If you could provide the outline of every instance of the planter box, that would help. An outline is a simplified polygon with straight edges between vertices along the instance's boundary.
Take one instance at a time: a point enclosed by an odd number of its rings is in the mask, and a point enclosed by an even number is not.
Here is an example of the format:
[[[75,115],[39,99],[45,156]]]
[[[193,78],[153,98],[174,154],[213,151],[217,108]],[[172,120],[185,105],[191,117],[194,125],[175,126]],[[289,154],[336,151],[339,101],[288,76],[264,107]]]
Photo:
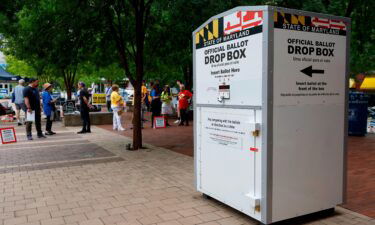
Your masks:
[[[109,112],[91,112],[90,115],[91,125],[101,125],[112,124],[113,122],[113,114]],[[65,114],[63,120],[64,127],[65,126],[81,126],[82,124],[82,122],[80,114]]]

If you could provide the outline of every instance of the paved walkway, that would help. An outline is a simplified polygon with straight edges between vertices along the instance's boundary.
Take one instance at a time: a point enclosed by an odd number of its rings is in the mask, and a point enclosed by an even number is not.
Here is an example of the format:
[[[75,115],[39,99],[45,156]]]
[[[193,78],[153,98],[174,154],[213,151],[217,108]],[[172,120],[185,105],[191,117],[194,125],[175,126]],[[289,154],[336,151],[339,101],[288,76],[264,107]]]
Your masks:
[[[348,150],[348,176],[347,203],[343,207],[371,217],[375,219],[375,139],[375,135],[370,134],[365,137],[349,137]],[[150,128],[150,124],[148,121],[143,132],[144,141],[153,145],[169,149],[176,152],[184,154],[189,156],[193,156],[193,127],[178,127],[173,123],[171,128],[155,130]],[[123,116],[124,126],[129,127],[130,121],[130,116],[129,113]],[[132,130],[128,129],[127,131],[120,133],[128,137],[132,137]],[[112,125],[99,126],[112,132]]]
[[[143,128],[143,140],[145,143],[149,143],[156,146],[161,147],[189,156],[193,156],[193,123],[190,123],[190,126],[178,127],[177,124],[174,124],[175,119],[169,119],[169,124],[172,126],[165,129],[158,129],[156,130],[151,128],[150,113],[146,113],[146,118],[150,120],[144,123],[145,130]],[[128,137],[132,137],[133,132],[131,122],[131,113],[124,113],[122,117],[123,125],[127,130],[120,133],[123,135]],[[112,125],[102,125],[97,127],[103,128],[109,131],[113,131],[112,129]]]
[[[344,207],[355,211],[368,216],[375,218],[375,134],[369,134],[365,137],[349,137],[348,150],[348,190],[347,195],[348,199],[347,203]]]
[[[147,145],[148,149],[137,151],[125,151],[125,146],[130,140],[126,137],[93,127],[93,134],[76,135],[77,128],[64,128],[55,124],[55,130],[59,134],[45,139],[37,139],[31,142],[26,142],[23,128],[17,128],[17,133],[20,141],[16,144],[8,145],[0,145],[0,159],[5,159],[0,166],[0,225],[15,225],[19,224],[38,225],[170,225],[187,225],[191,224],[220,225],[257,224],[254,220],[214,200],[206,200],[193,188],[193,158],[158,147]],[[337,207],[335,214],[330,216],[316,216],[289,223],[290,224],[331,224],[336,225],[363,224],[374,224],[374,220],[342,208]]]

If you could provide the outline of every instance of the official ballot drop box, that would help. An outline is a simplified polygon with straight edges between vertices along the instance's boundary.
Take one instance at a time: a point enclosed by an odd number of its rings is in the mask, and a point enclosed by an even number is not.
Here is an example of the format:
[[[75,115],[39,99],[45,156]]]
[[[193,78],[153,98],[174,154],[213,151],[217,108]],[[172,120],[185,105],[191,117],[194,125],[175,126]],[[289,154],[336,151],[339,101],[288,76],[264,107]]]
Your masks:
[[[347,97],[350,19],[346,18],[290,9],[266,6],[238,7],[213,17],[193,32],[194,90],[195,90],[194,113],[196,186],[199,191],[224,203],[266,224],[332,208],[345,201],[345,189],[347,118]]]

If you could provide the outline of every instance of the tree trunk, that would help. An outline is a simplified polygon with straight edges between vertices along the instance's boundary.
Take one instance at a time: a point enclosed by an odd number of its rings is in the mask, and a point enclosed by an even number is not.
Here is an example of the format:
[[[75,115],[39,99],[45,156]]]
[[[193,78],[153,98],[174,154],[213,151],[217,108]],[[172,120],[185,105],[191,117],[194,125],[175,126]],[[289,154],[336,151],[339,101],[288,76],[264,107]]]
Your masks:
[[[345,16],[346,17],[350,17],[350,16],[354,9],[355,5],[355,1],[353,0],[349,0],[349,2],[346,9]]]
[[[67,99],[70,100],[72,99],[72,88],[71,88],[68,86],[66,86],[67,95]]]
[[[136,35],[136,49],[137,49],[135,61],[136,67],[136,81],[134,86],[135,100],[134,108],[133,141],[133,149],[136,150],[142,148],[142,137],[141,104],[141,90],[144,71],[143,64],[143,57],[145,32],[143,23],[145,10],[144,6],[144,2],[145,1],[141,0],[139,4],[139,8],[135,9]]]
[[[72,98],[72,89],[73,89],[76,72],[74,70],[74,72],[62,70],[63,75],[64,79],[65,88],[67,93],[67,100],[71,100]]]
[[[192,65],[190,64],[186,64],[188,65],[185,65],[183,69],[185,84],[187,90],[191,90],[192,88],[193,80],[193,76]]]
[[[133,149],[136,150],[142,148],[142,131],[141,104],[141,87],[142,83],[140,82],[135,82],[137,83],[133,84],[134,88],[134,100],[133,119]]]

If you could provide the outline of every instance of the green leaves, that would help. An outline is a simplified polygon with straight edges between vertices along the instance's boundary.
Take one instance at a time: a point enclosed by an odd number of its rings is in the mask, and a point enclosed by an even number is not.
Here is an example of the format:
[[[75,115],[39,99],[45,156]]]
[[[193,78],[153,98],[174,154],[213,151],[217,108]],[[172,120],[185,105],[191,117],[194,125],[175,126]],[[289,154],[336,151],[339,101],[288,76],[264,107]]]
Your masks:
[[[108,79],[123,79],[124,74],[119,67],[121,63],[114,38],[120,38],[122,46],[128,58],[129,74],[135,75],[135,57],[138,50],[136,45],[137,37],[135,10],[130,0],[84,0],[80,1],[72,0],[2,0],[0,7],[0,43],[2,51],[9,55],[20,60],[34,70],[36,74],[41,75],[53,70],[56,76],[63,76],[61,70],[71,70],[83,75],[98,78],[103,72],[112,74]],[[174,79],[188,78],[191,74],[191,32],[212,16],[239,5],[259,5],[266,4],[332,14],[342,16],[349,15],[352,19],[351,54],[351,64],[352,72],[358,73],[374,70],[375,65],[374,54],[374,23],[368,22],[375,10],[375,2],[363,0],[308,0],[304,1],[282,0],[235,0],[231,1],[217,0],[155,0],[150,5],[149,16],[142,21],[146,24],[144,39],[144,58],[143,63],[145,76],[149,79],[159,79],[172,84]],[[111,17],[116,33],[112,33],[107,19]],[[91,68],[89,72],[85,70],[88,64]],[[28,71],[23,65],[20,70]],[[11,60],[11,64],[16,62]]]

